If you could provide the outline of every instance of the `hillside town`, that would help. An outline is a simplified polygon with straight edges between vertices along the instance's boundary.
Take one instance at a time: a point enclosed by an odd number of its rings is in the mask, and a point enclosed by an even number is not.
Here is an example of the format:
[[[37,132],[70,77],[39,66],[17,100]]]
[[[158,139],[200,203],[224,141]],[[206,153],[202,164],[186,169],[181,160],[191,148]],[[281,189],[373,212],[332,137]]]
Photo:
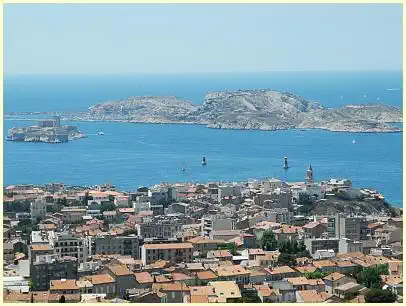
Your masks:
[[[403,302],[403,229],[402,209],[395,209],[386,203],[384,196],[372,188],[354,188],[350,179],[334,179],[316,182],[311,164],[305,173],[303,182],[284,182],[275,178],[232,183],[226,182],[162,184],[150,187],[140,187],[134,192],[119,191],[114,185],[108,183],[96,186],[68,186],[61,183],[42,185],[12,185],[4,188],[3,197],[4,214],[3,221],[3,298],[5,302],[63,302],[216,303],[283,303],[323,302],[328,303]],[[355,210],[351,200],[361,204]]]

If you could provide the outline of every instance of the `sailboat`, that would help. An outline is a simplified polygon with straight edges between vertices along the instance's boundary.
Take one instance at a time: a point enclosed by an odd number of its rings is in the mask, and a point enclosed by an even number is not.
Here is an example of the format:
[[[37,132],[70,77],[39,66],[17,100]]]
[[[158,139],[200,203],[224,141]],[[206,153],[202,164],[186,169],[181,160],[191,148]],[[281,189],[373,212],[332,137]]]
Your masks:
[[[353,139],[352,142],[354,145],[356,143],[355,139]]]

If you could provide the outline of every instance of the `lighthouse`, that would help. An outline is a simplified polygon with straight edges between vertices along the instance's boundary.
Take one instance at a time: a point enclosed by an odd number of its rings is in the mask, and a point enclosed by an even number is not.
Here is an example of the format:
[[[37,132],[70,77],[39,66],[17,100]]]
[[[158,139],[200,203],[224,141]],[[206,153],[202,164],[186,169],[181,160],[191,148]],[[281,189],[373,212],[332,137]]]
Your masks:
[[[289,168],[288,163],[288,158],[286,157],[284,157],[284,167],[282,167],[286,170]]]
[[[310,162],[308,170],[306,172],[306,183],[308,184],[312,184],[313,182],[313,170],[311,164]]]

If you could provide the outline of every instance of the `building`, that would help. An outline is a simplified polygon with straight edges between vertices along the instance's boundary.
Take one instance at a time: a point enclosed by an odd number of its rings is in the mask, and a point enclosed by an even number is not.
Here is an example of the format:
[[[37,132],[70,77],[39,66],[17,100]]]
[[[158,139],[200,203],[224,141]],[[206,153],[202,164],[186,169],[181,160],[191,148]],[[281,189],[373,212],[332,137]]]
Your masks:
[[[332,250],[336,253],[338,253],[339,249],[339,241],[341,241],[337,238],[330,238],[326,239],[320,238],[305,238],[304,241],[306,248],[310,253],[310,254],[314,254],[318,251],[323,250]]]
[[[326,231],[327,233],[327,227],[323,224],[319,222],[310,222],[312,223],[305,224],[303,227],[305,237],[312,238],[320,238]]]
[[[70,257],[60,258],[55,254],[53,255],[40,255],[36,257],[35,261],[31,263],[30,268],[30,273],[33,285],[33,290],[39,291],[40,290],[48,290],[50,285],[50,280],[71,279],[77,279],[77,267],[78,269],[77,259],[74,257]]]
[[[107,235],[103,236],[99,236],[91,237],[92,255],[107,255],[112,254],[129,255],[136,259],[140,259],[139,240],[138,236],[114,236]]]
[[[62,257],[69,256],[76,257],[79,263],[86,262],[89,255],[89,250],[88,241],[84,238],[80,238],[76,237],[69,233],[65,232],[49,232],[49,236],[50,246],[54,247],[57,254]]]
[[[250,271],[239,265],[223,265],[225,266],[212,267],[211,270],[217,275],[219,280],[222,281],[232,281],[236,283],[237,284],[248,284],[250,280]]]
[[[328,218],[328,233],[330,237],[343,238],[347,238],[354,241],[367,240],[368,226],[366,217],[360,216],[351,217],[347,217],[341,214],[337,214],[336,216]]]
[[[137,233],[139,238],[164,238],[164,239],[176,237],[177,234],[182,232],[182,222],[176,219],[172,220],[158,219],[155,218],[153,222],[149,222],[136,225],[137,229]]]
[[[76,279],[62,279],[58,280],[52,280],[50,281],[50,285],[49,292],[53,294],[79,294],[79,288],[76,283]]]
[[[38,199],[30,203],[30,215],[33,220],[38,218],[40,219],[44,219],[46,215],[46,211],[47,205],[46,201],[42,199]]]
[[[111,296],[115,294],[115,288],[116,290],[115,282],[114,278],[108,274],[94,274],[96,275],[92,275],[86,276],[80,279],[80,281],[85,282],[89,282],[91,285],[90,291],[89,293],[89,289],[87,293],[104,294],[108,295],[106,296]]]
[[[186,262],[184,263],[192,262],[193,245],[190,243],[166,243],[161,244],[144,244],[141,248],[141,259],[144,265],[150,264],[158,260],[164,260],[172,262]]]
[[[114,265],[107,265],[106,267],[106,271],[115,281],[115,292],[122,298],[124,297],[127,289],[131,289],[136,287],[136,281],[134,273],[131,272],[126,266],[117,264],[112,264]]]
[[[36,259],[38,256],[49,255],[55,254],[55,250],[51,245],[47,244],[32,244],[28,250],[28,253],[30,261],[32,262],[36,261]]]
[[[87,215],[87,210],[86,208],[74,207],[64,207],[61,211],[61,212],[63,215],[64,223],[71,224],[77,223],[81,223],[83,219],[83,216]]]

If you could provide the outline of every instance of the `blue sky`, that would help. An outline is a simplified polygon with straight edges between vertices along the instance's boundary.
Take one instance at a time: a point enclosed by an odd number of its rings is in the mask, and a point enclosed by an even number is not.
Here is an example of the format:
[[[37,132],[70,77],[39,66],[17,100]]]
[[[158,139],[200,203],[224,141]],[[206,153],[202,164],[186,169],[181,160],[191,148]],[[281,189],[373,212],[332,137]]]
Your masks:
[[[4,17],[4,65],[6,74],[35,73],[51,74],[146,73],[229,72],[291,70],[400,70],[402,63],[402,8],[400,4],[226,4],[104,4],[87,5],[83,4],[5,4]]]

